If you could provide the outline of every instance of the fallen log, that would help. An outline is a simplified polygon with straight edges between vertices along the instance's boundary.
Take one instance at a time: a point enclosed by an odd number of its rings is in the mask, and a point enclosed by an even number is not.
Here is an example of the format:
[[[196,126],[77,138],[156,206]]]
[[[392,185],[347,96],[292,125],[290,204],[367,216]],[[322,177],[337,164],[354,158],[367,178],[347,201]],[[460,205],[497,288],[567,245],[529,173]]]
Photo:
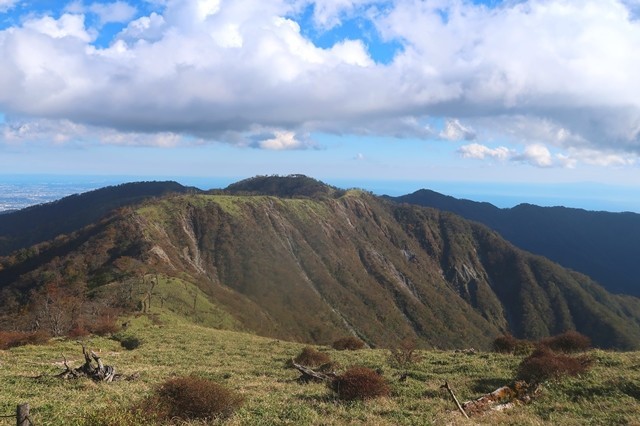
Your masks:
[[[297,369],[301,374],[298,380],[302,382],[307,382],[312,381],[321,382],[326,381],[331,382],[335,380],[336,374],[332,372],[328,373],[319,372],[312,369],[303,365],[296,363],[292,358],[291,362],[293,367]]]
[[[517,381],[509,385],[503,386],[474,400],[463,402],[462,407],[468,414],[478,414],[488,410],[499,411],[510,408],[518,404],[530,402],[539,392],[539,386],[535,384],[529,384],[523,381]]]
[[[105,365],[104,364],[99,356],[93,351],[88,351],[84,345],[82,347],[85,362],[82,366],[75,368],[70,367],[65,356],[63,355],[63,362],[66,370],[56,376],[63,379],[75,379],[84,377],[89,378],[97,382],[101,381],[110,382],[120,380],[133,380],[140,376],[136,373],[129,376],[118,374],[113,366]],[[94,367],[94,361],[96,365]]]

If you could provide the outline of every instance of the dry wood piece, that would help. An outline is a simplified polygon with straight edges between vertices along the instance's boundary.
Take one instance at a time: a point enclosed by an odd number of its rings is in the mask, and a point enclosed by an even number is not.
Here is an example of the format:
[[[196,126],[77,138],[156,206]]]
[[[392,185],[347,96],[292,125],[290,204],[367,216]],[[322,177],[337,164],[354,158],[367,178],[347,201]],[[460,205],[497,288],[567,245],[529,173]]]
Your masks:
[[[71,368],[68,363],[66,357],[63,356],[64,365],[66,370],[56,376],[65,379],[74,379],[84,377],[90,378],[95,381],[104,381],[109,382],[119,380],[133,380],[137,378],[138,374],[128,376],[124,376],[120,374],[116,374],[115,368],[109,365],[105,366],[100,357],[93,351],[89,351],[82,345],[83,354],[86,362],[81,366],[74,369]],[[94,367],[94,361],[96,365]]]
[[[464,416],[464,417],[468,419],[469,417],[459,402],[453,391],[449,385],[447,381],[445,381],[445,383],[439,388],[443,388],[447,390],[451,396],[455,403],[458,409]]]
[[[539,390],[539,386],[529,384],[523,381],[517,381],[509,385],[501,387],[488,394],[483,395],[475,400],[465,402],[461,405],[466,411],[472,414],[477,414],[488,410],[499,411],[510,408],[519,403],[528,403],[536,396]]]
[[[336,377],[336,373],[324,373],[316,371],[310,368],[297,363],[292,359],[291,361],[294,368],[296,368],[302,374],[298,380],[303,382],[314,381],[326,381],[330,382],[334,381]]]

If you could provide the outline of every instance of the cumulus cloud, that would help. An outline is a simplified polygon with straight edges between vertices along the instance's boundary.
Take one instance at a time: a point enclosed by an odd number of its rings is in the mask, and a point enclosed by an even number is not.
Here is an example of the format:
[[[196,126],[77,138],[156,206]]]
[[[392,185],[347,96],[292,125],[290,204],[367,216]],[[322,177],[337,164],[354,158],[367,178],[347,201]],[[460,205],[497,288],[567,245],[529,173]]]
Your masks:
[[[581,161],[596,161],[592,155],[577,156],[575,152],[598,152],[617,157],[640,152],[640,55],[640,23],[636,17],[637,0],[522,0],[491,8],[465,0],[444,1],[302,0],[146,0],[159,8],[134,20],[135,9],[124,1],[75,4],[59,17],[48,16],[26,19],[21,25],[0,31],[0,112],[36,120],[61,120],[127,134],[179,134],[202,140],[246,144],[255,128],[278,129],[258,147],[269,149],[308,146],[296,135],[323,132],[469,141],[487,137],[518,150],[512,160],[547,168],[562,161],[548,149]],[[355,34],[322,49],[314,44],[300,27],[299,16],[306,7],[313,7],[313,21],[328,31],[351,14],[364,11],[384,40],[393,40],[402,46],[390,64],[375,63],[364,40]],[[93,46],[96,34],[86,27],[83,14],[95,13],[101,22],[119,22],[127,25],[107,48]],[[473,144],[460,149],[463,157],[499,159],[507,153],[482,150]],[[425,122],[450,117],[441,132],[433,131]],[[16,3],[0,0],[0,9]],[[608,158],[600,164],[624,164]]]
[[[315,148],[316,146],[314,142],[308,139],[308,135],[302,138],[295,133],[290,131],[276,131],[269,137],[256,140],[252,145],[259,148],[270,150],[297,150],[302,149]]]

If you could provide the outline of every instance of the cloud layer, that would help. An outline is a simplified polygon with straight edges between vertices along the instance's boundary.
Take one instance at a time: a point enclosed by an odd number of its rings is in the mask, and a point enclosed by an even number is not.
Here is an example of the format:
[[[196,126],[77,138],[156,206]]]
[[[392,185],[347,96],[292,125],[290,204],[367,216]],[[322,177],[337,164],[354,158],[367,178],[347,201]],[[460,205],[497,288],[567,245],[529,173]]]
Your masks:
[[[70,3],[60,15],[25,16],[21,24],[0,31],[0,111],[8,117],[5,132],[15,141],[44,138],[42,123],[61,139],[78,138],[68,124],[94,130],[100,135],[118,133],[144,144],[152,144],[157,134],[164,145],[169,134],[173,143],[220,141],[266,149],[302,149],[316,146],[309,135],[319,132],[438,139],[465,144],[458,151],[465,158],[518,161],[540,167],[573,167],[578,163],[622,166],[635,163],[640,153],[640,55],[640,27],[635,0],[531,0],[508,3],[492,8],[464,0],[405,0],[401,1],[327,0],[316,4],[308,0],[155,0],[156,10],[141,17],[136,6],[122,1],[107,3]],[[355,15],[368,18],[383,40],[401,45],[390,64],[381,64],[364,34],[350,34],[326,49],[316,46],[300,25],[315,25],[317,31],[331,31]],[[105,49],[94,44],[102,25],[119,22],[126,24]],[[39,133],[11,133],[18,123],[40,123]],[[0,0],[0,11],[9,10],[16,2]],[[310,6],[314,10],[310,22],[302,19]],[[89,14],[97,18],[94,27],[87,26]]]

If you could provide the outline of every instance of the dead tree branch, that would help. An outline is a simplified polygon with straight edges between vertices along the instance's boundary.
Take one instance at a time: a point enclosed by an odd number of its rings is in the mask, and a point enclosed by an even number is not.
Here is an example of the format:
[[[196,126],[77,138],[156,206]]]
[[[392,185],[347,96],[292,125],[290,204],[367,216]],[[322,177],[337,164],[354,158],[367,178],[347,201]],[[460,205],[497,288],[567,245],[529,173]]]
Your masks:
[[[445,381],[445,383],[439,388],[443,389],[442,388],[446,389],[454,401],[459,411],[462,413],[464,417],[468,419],[469,417],[459,402],[452,389],[449,385],[447,381]]]

